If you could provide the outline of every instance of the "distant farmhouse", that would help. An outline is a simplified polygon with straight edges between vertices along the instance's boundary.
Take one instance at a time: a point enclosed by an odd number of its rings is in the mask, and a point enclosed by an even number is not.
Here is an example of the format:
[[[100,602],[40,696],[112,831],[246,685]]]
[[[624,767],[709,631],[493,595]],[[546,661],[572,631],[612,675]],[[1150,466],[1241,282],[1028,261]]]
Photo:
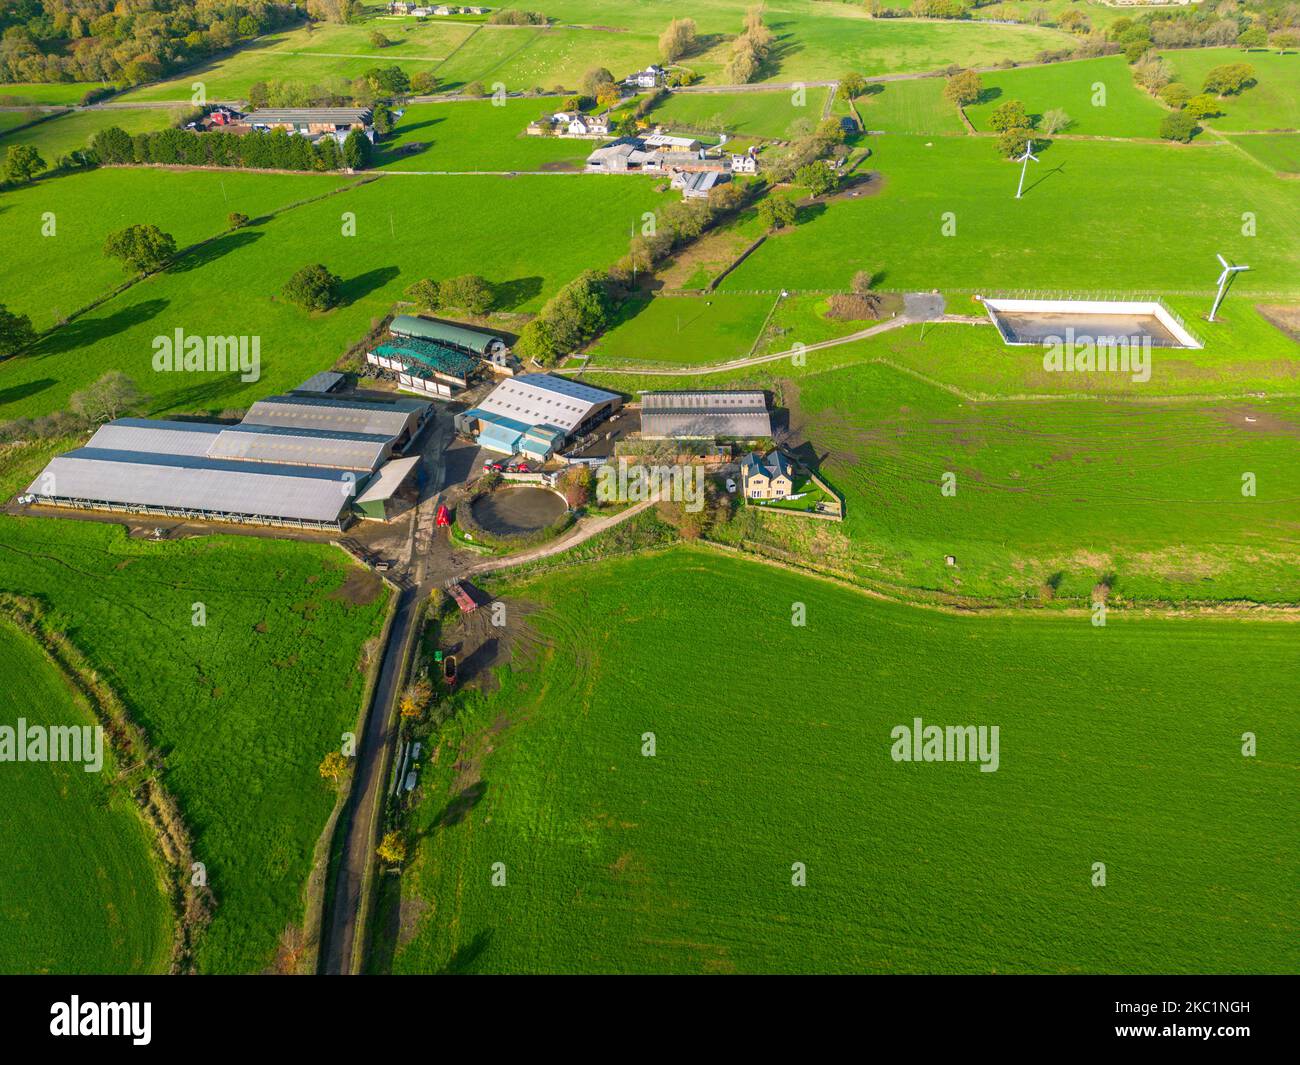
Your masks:
[[[559,376],[548,374],[526,374],[503,382],[475,407],[454,416],[457,432],[474,437],[480,447],[507,455],[519,453],[543,463],[569,441],[583,435],[623,405],[619,395]]]
[[[652,64],[646,68],[628,75],[623,81],[626,86],[640,90],[654,89],[660,87],[663,83],[667,72],[662,67]]]
[[[527,135],[547,135],[570,138],[597,138],[609,136],[611,128],[609,111],[596,115],[585,115],[579,112],[568,112],[562,111],[544,115],[530,123],[526,129]]]
[[[670,174],[672,187],[681,190],[685,198],[706,198],[712,188],[729,180],[733,173],[754,174],[759,170],[753,150],[745,154],[710,154],[693,138],[673,136],[658,130],[648,135],[623,137],[602,146],[591,153],[586,160],[586,171],[597,173],[665,173]]]
[[[442,17],[464,14],[480,15],[489,12],[488,8],[479,6],[421,5],[403,0],[390,0],[387,6],[388,14],[421,17],[435,16]]]
[[[641,393],[641,438],[648,440],[704,440],[735,439],[753,441],[769,439],[772,434],[771,416],[767,406],[767,395],[761,391],[698,391],[648,391]]]
[[[421,431],[433,408],[426,402],[400,398],[387,402],[345,399],[320,392],[332,380],[318,376],[304,383],[304,390],[256,401],[239,424],[119,418],[100,427],[86,445],[54,458],[28,488],[22,502],[89,510],[106,510],[198,520],[342,530],[356,517],[383,519],[420,460],[418,455],[400,457]]]

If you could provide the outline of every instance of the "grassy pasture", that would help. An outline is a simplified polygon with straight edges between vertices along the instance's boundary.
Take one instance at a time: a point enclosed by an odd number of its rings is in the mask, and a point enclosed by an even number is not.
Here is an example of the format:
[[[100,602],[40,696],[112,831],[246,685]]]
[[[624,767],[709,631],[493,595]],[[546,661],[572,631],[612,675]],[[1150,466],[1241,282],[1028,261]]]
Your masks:
[[[680,365],[720,362],[743,357],[749,354],[775,301],[771,295],[734,295],[723,297],[709,295],[698,297],[667,297],[631,300],[623,307],[621,320],[595,342],[591,350],[596,362],[644,361]]]
[[[422,69],[434,69],[476,31],[474,26],[450,22],[400,23],[389,20],[372,20],[356,25],[315,24],[313,29],[300,28],[267,35],[250,45],[169,80],[133,89],[122,97],[123,101],[191,100],[194,82],[202,82],[209,100],[246,99],[250,85],[258,81],[283,81],[325,85],[334,79],[355,78],[373,67],[399,65],[410,75]],[[369,33],[377,29],[397,43],[388,48],[376,49],[369,42]]]
[[[218,901],[216,914],[198,949],[199,968],[206,972],[257,972],[271,964],[281,933],[302,918],[302,893],[313,849],[335,799],[316,771],[324,752],[339,747],[341,733],[354,729],[364,678],[358,662],[361,645],[379,631],[387,595],[375,579],[349,566],[338,551],[323,545],[215,536],[159,544],[128,540],[120,526],[45,519],[0,520],[0,588],[39,597],[74,642],[116,690],[165,756],[165,783],[179,801]],[[24,795],[13,807],[35,818],[50,818],[49,808]],[[139,890],[139,878],[122,877],[108,888]],[[206,626],[191,624],[195,602],[206,606]]]
[[[0,821],[0,849],[6,874],[0,880],[0,972],[14,974],[151,973],[166,969],[171,943],[171,912],[161,886],[145,828],[129,798],[109,784],[116,767],[107,747],[102,772],[88,774],[80,763],[5,763],[0,778],[0,798],[6,814]],[[6,619],[0,619],[0,724],[16,729],[20,717],[31,726],[93,726],[95,717],[38,645]]]
[[[89,90],[107,87],[100,83],[79,83],[54,82],[50,83],[0,83],[0,106],[9,106],[33,104],[54,105],[71,105],[78,104]]]
[[[294,385],[315,371],[329,367],[420,278],[478,272],[497,285],[502,310],[535,310],[560,286],[588,267],[612,262],[624,251],[631,226],[661,200],[648,181],[588,176],[496,178],[386,176],[219,239],[161,274],[141,283],[46,338],[31,354],[0,364],[0,419],[63,408],[70,394],[110,369],[123,369],[152,397],[149,411],[219,411]],[[247,383],[225,374],[155,374],[152,369],[153,338],[180,328],[193,335],[260,335],[261,379]],[[342,307],[313,316],[279,298],[283,285],[300,265],[322,262],[344,279]],[[246,174],[247,181],[267,181],[267,189],[321,190],[317,178]],[[153,173],[155,190],[175,190],[178,175]],[[355,213],[356,236],[343,236],[343,211]],[[131,206],[132,221],[149,219],[141,200]],[[79,268],[76,261],[58,260],[65,275]],[[176,195],[177,210],[191,202]]]
[[[394,972],[1282,972],[1298,965],[1291,884],[1296,843],[1284,802],[1286,752],[1300,739],[1289,711],[1297,691],[1289,625],[1113,617],[1104,630],[1081,618],[958,618],[870,600],[810,578],[687,548],[555,573],[509,589],[541,610],[530,617],[540,641],[491,697],[472,698],[440,735],[421,782],[413,861],[401,880],[405,934],[391,962]],[[891,729],[920,715],[927,724],[998,724],[1000,769],[983,774],[972,764],[902,764],[890,760]],[[1256,730],[1278,756],[1241,757],[1243,730]],[[687,631],[708,633],[705,646],[673,654]],[[1107,863],[1108,887],[1088,883],[1093,861]],[[794,861],[806,863],[807,887],[790,886]],[[492,862],[505,862],[507,886],[491,887]],[[793,602],[806,604],[807,627],[790,626]],[[645,731],[656,734],[655,758],[640,754]],[[760,640],[762,654],[735,655]]]
[[[925,78],[920,79],[873,83],[868,93],[856,100],[855,106],[867,130],[895,133],[930,134],[962,134],[966,130],[955,107],[942,97],[944,78]]]
[[[1300,130],[1300,53],[1281,54],[1259,51],[1244,51],[1239,48],[1208,48],[1169,51],[1161,54],[1175,73],[1175,80],[1186,84],[1195,91],[1200,91],[1209,70],[1223,64],[1242,62],[1250,64],[1256,71],[1257,84],[1238,95],[1226,97],[1220,102],[1225,115],[1207,120],[1208,126],[1221,131],[1262,130]]]
[[[762,93],[755,92],[722,94],[704,93],[674,93],[650,115],[651,121],[661,124],[670,130],[682,128],[711,133],[726,132],[739,137],[760,137],[774,139],[790,139],[793,135],[791,126],[802,120],[814,126],[820,119],[828,88],[805,88],[802,104],[796,104],[794,93],[785,89]]]
[[[1232,143],[1266,166],[1280,174],[1296,175],[1300,173],[1300,132],[1289,134],[1268,134],[1236,136],[1231,138]]]
[[[990,132],[989,118],[997,107],[1010,100],[1021,100],[1030,115],[1040,120],[1045,112],[1054,108],[1063,108],[1073,121],[1066,134],[1157,138],[1161,121],[1168,112],[1157,100],[1134,86],[1131,69],[1122,55],[985,73],[982,77],[985,88],[981,102],[964,109],[977,130]]]
[[[0,138],[0,152],[6,151],[10,144],[29,144],[35,147],[48,165],[53,166],[58,158],[73,151],[88,148],[92,139],[100,130],[115,126],[131,134],[161,130],[175,125],[185,114],[187,108],[180,107],[173,109],[134,109],[77,111],[54,118],[27,129]]]
[[[383,140],[379,168],[403,171],[418,170],[534,170],[556,168],[581,169],[587,156],[601,142],[545,136],[529,136],[523,131],[542,111],[557,109],[562,101],[552,97],[532,99],[507,99],[501,107],[488,100],[411,105],[406,110],[392,136]],[[412,145],[428,145],[422,149],[412,149]]]
[[[119,263],[102,256],[103,239],[111,232],[135,223],[153,223],[174,236],[181,248],[226,230],[228,213],[237,210],[255,219],[274,209],[342,187],[352,179],[321,175],[284,176],[251,172],[189,172],[114,167],[47,179],[7,193],[0,205],[0,230],[6,238],[6,273],[4,302],[13,310],[28,314],[41,330],[126,280],[127,276]],[[53,215],[56,228],[53,236],[41,235],[47,212]],[[0,383],[0,406],[15,399]],[[10,367],[0,367],[0,381]]]
[[[792,422],[826,460],[825,473],[847,498],[848,568],[869,580],[1001,599],[1038,598],[1050,582],[1054,595],[1086,602],[1094,584],[1111,573],[1114,594],[1132,600],[1243,599],[1277,602],[1293,599],[1296,585],[1295,531],[1300,520],[1300,479],[1294,468],[1300,413],[1296,400],[1161,403],[1155,404],[1085,401],[970,403],[881,365],[856,365],[800,377],[788,393]],[[1241,492],[1243,471],[1251,471],[1267,490],[1247,499]],[[957,495],[944,498],[938,487],[944,471],[957,475]],[[957,555],[957,568],[944,566],[945,554]]]
[[[1018,165],[1000,158],[989,138],[937,137],[929,147],[923,138],[892,135],[873,139],[870,165],[884,176],[879,194],[814,207],[796,229],[771,239],[721,284],[728,290],[799,288],[843,289],[855,270],[884,268],[884,288],[991,290],[1012,288],[1071,291],[1213,291],[1216,251],[1252,264],[1235,291],[1300,293],[1300,248],[1290,236],[1300,228],[1300,202],[1291,183],[1271,176],[1225,144],[1193,147],[1057,140],[1032,167],[1023,200],[1015,200]],[[1241,233],[1243,211],[1256,213],[1259,236],[1245,239]],[[1135,183],[1119,175],[1160,174],[1159,182]],[[955,236],[942,235],[946,213],[957,223]]]

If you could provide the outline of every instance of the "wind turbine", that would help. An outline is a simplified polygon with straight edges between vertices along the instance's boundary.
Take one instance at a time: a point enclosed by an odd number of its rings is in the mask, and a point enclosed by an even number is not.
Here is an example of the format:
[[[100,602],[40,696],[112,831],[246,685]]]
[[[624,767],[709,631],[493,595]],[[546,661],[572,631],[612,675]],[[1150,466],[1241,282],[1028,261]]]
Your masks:
[[[1208,320],[1212,322],[1215,321],[1215,315],[1225,294],[1228,281],[1233,273],[1250,269],[1245,265],[1230,265],[1222,255],[1216,253],[1216,257],[1224,268],[1217,281],[1218,289]]]
[[[1036,162],[1041,161],[1032,152],[1033,144],[1032,140],[1028,140],[1024,154],[1020,159],[1022,163],[1022,171],[1016,196],[1018,200],[1022,195],[1024,181],[1027,169],[1027,163],[1031,160]]]

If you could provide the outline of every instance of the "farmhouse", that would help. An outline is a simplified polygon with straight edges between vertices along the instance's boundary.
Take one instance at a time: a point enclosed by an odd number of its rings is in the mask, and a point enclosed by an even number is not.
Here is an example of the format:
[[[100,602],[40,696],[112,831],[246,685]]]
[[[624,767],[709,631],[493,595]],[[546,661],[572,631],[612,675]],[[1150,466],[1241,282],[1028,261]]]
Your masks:
[[[526,133],[530,135],[549,135],[574,138],[588,138],[609,136],[611,127],[610,113],[606,111],[596,115],[585,115],[579,112],[558,112],[544,115],[527,126]]]
[[[729,164],[732,173],[745,174],[756,174],[758,170],[758,161],[756,156],[751,152],[743,154],[730,154],[729,159]]]
[[[661,85],[665,76],[665,70],[656,64],[652,64],[646,68],[628,75],[624,81],[625,85],[639,89],[654,89]]]
[[[255,130],[281,129],[311,137],[330,135],[341,141],[353,130],[361,130],[372,141],[374,140],[373,113],[370,108],[265,108],[255,110],[247,115],[245,121]]]
[[[503,382],[474,408],[456,415],[455,424],[458,432],[474,436],[481,447],[506,454],[520,453],[544,462],[568,440],[581,435],[622,406],[619,395],[551,374],[526,374]]]
[[[52,459],[27,490],[26,502],[93,510],[110,510],[201,520],[342,530],[356,515],[353,504],[358,488],[369,494],[371,507],[360,515],[385,517],[385,507],[401,488],[419,461],[394,458],[418,433],[431,411],[429,404],[406,399],[385,403],[298,394],[272,397],[256,402],[239,425],[123,418],[101,425],[86,445]]]
[[[779,450],[775,449],[764,456],[752,452],[743,458],[740,465],[743,493],[747,499],[782,499],[792,494],[794,486],[792,461]]]
[[[745,440],[769,439],[773,430],[765,392],[760,391],[646,391],[641,394],[641,435],[644,440],[679,440],[733,438]]]

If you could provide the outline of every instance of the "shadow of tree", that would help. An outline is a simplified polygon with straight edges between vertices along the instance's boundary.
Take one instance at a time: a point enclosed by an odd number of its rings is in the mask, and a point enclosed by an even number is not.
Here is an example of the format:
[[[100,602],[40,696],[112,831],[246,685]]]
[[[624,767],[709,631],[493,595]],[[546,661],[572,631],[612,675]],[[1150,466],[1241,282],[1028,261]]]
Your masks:
[[[262,238],[262,233],[244,229],[236,232],[223,235],[201,245],[176,259],[167,268],[167,273],[182,273],[199,269],[210,264],[225,255],[247,246]]]
[[[386,266],[371,270],[343,282],[339,290],[339,306],[348,306],[369,295],[396,279],[400,274],[400,269],[396,266]]]
[[[497,283],[493,288],[493,310],[510,310],[536,297],[542,291],[544,278],[534,275]]]
[[[7,405],[29,397],[47,389],[56,383],[53,378],[42,378],[0,390],[0,409]]]
[[[435,819],[434,826],[438,828],[452,827],[461,823],[484,798],[488,789],[487,781],[480,780],[463,789],[460,793],[451,799]]]
[[[441,974],[446,975],[466,974],[473,971],[473,967],[486,952],[491,943],[493,932],[490,928],[476,934],[469,943],[455,951]]]
[[[132,304],[110,314],[98,317],[84,316],[57,329],[39,342],[28,357],[40,357],[59,354],[89,345],[126,331],[154,318],[170,305],[170,300],[154,298]]]

